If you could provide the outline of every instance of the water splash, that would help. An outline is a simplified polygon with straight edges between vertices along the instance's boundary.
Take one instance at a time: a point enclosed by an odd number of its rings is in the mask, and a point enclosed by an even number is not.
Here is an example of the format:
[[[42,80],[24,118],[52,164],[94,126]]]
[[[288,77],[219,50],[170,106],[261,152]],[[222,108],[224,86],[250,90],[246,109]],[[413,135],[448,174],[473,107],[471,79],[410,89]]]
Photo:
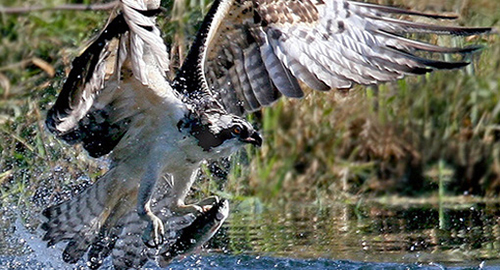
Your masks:
[[[462,266],[450,267],[436,263],[394,263],[398,260],[386,259],[393,262],[367,262],[347,260],[334,260],[335,257],[342,258],[341,253],[338,249],[334,257],[309,259],[291,258],[307,254],[307,246],[295,242],[295,252],[275,254],[271,253],[257,253],[238,255],[232,255],[227,249],[225,254],[221,254],[219,249],[205,251],[203,255],[190,256],[182,260],[176,260],[165,269],[201,269],[205,270],[236,269],[300,269],[305,270],[314,269],[325,270],[329,269],[356,270],[377,270],[381,269],[398,270],[435,270],[444,269],[449,270],[500,269],[500,262],[495,260],[471,263]],[[75,265],[67,264],[62,261],[61,255],[64,247],[64,242],[49,248],[42,239],[43,232],[38,229],[34,229],[35,225],[23,222],[14,206],[7,210],[2,209],[1,222],[6,226],[0,226],[4,237],[0,251],[0,270],[7,269],[25,269],[29,270],[42,269],[87,269],[85,263],[82,259]],[[253,237],[249,242],[239,238],[233,231],[231,235],[233,241],[245,241],[248,245],[257,244],[256,240],[259,236],[252,233]],[[154,262],[150,262],[143,268],[153,270],[160,269]],[[295,215],[294,220],[311,228],[311,221],[303,221]],[[113,269],[109,257],[100,269]],[[286,220],[277,223],[271,222],[270,225],[283,224],[292,224],[285,216]],[[259,223],[256,228],[258,232],[266,231],[263,225]],[[286,235],[294,234],[285,227],[280,227]],[[418,262],[420,258],[407,258],[406,262]],[[305,229],[300,229],[303,233],[302,238],[306,237],[308,233]],[[234,219],[228,226],[238,227]],[[426,253],[416,252],[410,254],[422,256]],[[314,233],[318,238],[322,233],[316,230]],[[269,219],[252,219],[256,221],[263,222]],[[233,218],[240,219],[236,211]],[[286,238],[280,238],[279,234],[280,242],[286,242]],[[271,244],[270,239],[266,237],[267,245]],[[383,257],[383,252],[377,251],[378,255]],[[309,246],[315,246],[316,244],[309,242]],[[332,222],[330,212],[328,221]],[[319,223],[319,228],[324,226]],[[312,216],[308,212],[306,216]],[[335,248],[331,244],[329,248]]]

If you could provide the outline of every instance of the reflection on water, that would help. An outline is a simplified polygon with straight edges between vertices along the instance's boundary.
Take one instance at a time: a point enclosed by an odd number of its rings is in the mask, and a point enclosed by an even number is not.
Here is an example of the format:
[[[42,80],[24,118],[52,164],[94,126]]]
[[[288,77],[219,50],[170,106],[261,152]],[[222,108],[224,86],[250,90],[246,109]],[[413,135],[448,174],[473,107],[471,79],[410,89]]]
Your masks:
[[[231,205],[233,210],[227,222],[202,256],[193,256],[170,265],[172,269],[374,269],[444,269],[443,266],[453,266],[459,269],[500,269],[500,203],[446,204],[439,206],[430,204],[406,205],[387,205],[370,202],[324,205],[289,204],[279,207],[264,207],[254,201]],[[64,264],[60,258],[63,244],[48,249],[40,238],[41,232],[26,227],[12,212],[4,209],[1,224],[0,269],[74,269],[73,265]],[[112,269],[108,261],[103,269]],[[83,268],[85,263],[81,262],[78,267]],[[151,263],[149,267],[155,269]]]
[[[484,269],[491,270],[498,269],[498,267],[487,265],[467,268],[455,267],[446,268],[445,266],[438,264],[409,264],[361,262],[355,262],[343,260],[334,261],[326,259],[308,259],[310,260],[299,259],[268,257],[259,257],[244,255],[207,255],[205,256],[191,256],[181,261],[177,261],[168,267],[168,269],[177,270],[183,270],[187,269],[194,270],[218,270],[222,269],[227,270],[231,269],[238,270],[263,269],[261,270],[274,269],[326,270],[411,270],[463,269]],[[0,257],[0,269],[65,269],[65,265],[61,264],[57,265],[49,262],[41,263],[30,262],[25,264],[16,262],[16,258]],[[151,263],[147,263],[144,269],[160,269]],[[113,269],[108,260],[100,269]],[[68,269],[84,269],[83,265],[66,267]]]
[[[266,208],[261,211],[233,211],[225,227],[224,241],[228,244],[227,249],[251,254],[263,254],[282,257],[315,258],[319,257],[337,260],[347,260],[380,262],[429,263],[433,262],[446,264],[477,265],[483,261],[492,261],[500,259],[500,225],[499,204],[489,204],[479,203],[463,205],[453,204],[439,206],[430,204],[418,205],[402,205],[390,206],[367,202],[358,204],[338,204],[320,207],[300,204],[291,204],[281,207]]]

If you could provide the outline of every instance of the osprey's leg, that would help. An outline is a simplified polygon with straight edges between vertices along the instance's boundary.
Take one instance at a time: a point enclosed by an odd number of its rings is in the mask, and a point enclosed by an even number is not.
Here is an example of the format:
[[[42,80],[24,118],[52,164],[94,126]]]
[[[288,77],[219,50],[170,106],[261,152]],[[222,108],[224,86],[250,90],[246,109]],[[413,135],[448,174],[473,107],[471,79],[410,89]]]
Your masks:
[[[173,176],[173,182],[172,187],[175,200],[171,208],[172,212],[173,212],[177,215],[194,214],[195,216],[199,216],[202,213],[211,208],[214,204],[219,202],[219,198],[215,196],[210,196],[195,204],[184,204],[185,198],[196,178],[198,174],[198,169],[191,171],[184,171]]]
[[[190,204],[186,205],[183,204],[179,204],[173,207],[172,208],[172,212],[173,212],[177,215],[195,214],[195,215],[201,213],[208,211],[212,206],[220,201],[219,197],[215,196],[210,196],[194,204]]]
[[[163,223],[160,218],[153,213],[151,209],[151,197],[157,180],[160,176],[160,169],[158,163],[154,162],[155,165],[149,166],[142,178],[140,184],[137,196],[137,212],[140,218],[148,222],[148,225],[142,236],[142,239],[146,245],[151,246],[157,246],[163,243],[164,232],[165,234]]]

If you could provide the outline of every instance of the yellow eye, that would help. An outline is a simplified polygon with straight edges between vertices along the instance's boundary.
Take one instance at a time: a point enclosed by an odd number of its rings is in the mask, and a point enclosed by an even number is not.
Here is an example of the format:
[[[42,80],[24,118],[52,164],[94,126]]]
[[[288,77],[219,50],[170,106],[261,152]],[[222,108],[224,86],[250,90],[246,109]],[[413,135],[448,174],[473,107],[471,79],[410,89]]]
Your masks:
[[[233,132],[232,130],[233,133],[238,135],[239,134],[240,134],[242,130],[241,131],[241,127],[237,126],[233,127]]]

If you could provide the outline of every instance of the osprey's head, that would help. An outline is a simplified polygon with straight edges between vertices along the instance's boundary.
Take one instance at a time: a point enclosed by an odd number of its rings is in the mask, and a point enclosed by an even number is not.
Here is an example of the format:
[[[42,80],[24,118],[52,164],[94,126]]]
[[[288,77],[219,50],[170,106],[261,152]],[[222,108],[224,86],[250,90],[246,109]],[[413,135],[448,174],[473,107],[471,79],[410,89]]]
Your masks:
[[[190,133],[198,140],[198,144],[202,147],[204,151],[211,152],[220,152],[224,154],[226,152],[232,152],[239,149],[242,146],[246,144],[252,144],[258,146],[262,146],[262,138],[258,132],[254,130],[253,126],[243,118],[238,116],[218,111],[207,111],[201,118],[201,120],[193,122],[190,126]]]

